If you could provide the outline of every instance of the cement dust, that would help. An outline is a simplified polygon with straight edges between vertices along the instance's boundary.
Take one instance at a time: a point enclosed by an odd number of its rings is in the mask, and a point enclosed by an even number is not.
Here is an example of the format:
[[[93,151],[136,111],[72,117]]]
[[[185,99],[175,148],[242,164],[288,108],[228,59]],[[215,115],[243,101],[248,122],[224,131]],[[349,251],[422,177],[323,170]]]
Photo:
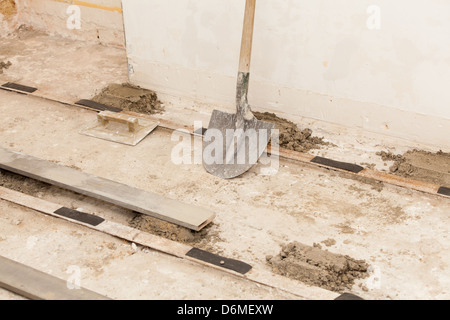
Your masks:
[[[267,262],[272,268],[273,272],[305,283],[309,285],[321,287],[325,289],[337,292],[341,292],[351,289],[356,280],[368,277],[368,272],[369,265],[364,261],[360,260],[356,260],[350,257],[336,254],[318,248],[305,245],[298,242],[294,242],[283,246],[281,251],[276,257],[270,256],[266,257]]]
[[[323,140],[323,138],[315,137],[311,134],[313,133],[311,129],[307,128],[300,130],[298,126],[294,123],[288,120],[279,117],[272,113],[265,113],[253,112],[255,116],[258,120],[274,123],[279,131],[279,141],[280,147],[291,150],[301,152],[307,152],[313,149],[318,149],[324,145],[330,145]]]
[[[377,190],[375,191],[381,192],[384,188],[384,183],[373,179],[361,176],[355,175],[349,175],[340,172],[336,174],[341,177],[345,177],[347,179],[351,179],[367,185],[370,185],[372,190]]]
[[[411,150],[402,155],[396,155],[390,152],[381,151],[377,153],[384,161],[393,161],[394,164],[390,167],[391,173],[404,177],[422,181],[445,187],[450,187],[450,153],[446,153],[441,151],[435,153],[419,150]]]
[[[138,113],[147,114],[156,114],[165,112],[162,104],[158,99],[157,95],[155,92],[126,83],[124,84],[112,84],[103,89],[99,94],[95,96],[92,100],[99,103],[110,106]]]

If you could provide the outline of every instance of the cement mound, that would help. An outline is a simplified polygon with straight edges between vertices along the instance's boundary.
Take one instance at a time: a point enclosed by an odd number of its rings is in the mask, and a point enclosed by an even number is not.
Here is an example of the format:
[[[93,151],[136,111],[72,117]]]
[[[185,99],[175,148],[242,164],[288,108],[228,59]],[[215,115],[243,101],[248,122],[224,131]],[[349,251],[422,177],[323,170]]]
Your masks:
[[[255,116],[258,120],[274,123],[279,131],[279,143],[280,147],[291,150],[301,152],[307,152],[314,149],[320,149],[320,147],[324,145],[329,145],[321,138],[312,136],[313,132],[311,129],[307,128],[300,130],[298,126],[294,123],[286,119],[281,118],[272,113],[265,113],[253,112]]]
[[[350,257],[336,254],[313,247],[302,244],[298,242],[294,242],[283,246],[280,254],[274,257],[270,256],[266,257],[267,262],[272,268],[273,272],[305,283],[310,285],[324,288],[331,291],[340,292],[351,289],[356,279],[364,278],[368,276],[367,272],[369,267],[365,261],[360,260],[356,260]]]
[[[390,168],[390,172],[396,175],[430,183],[446,187],[450,187],[450,153],[441,152],[433,153],[421,150],[411,150],[402,155],[396,155],[390,152],[381,151],[377,153],[384,161],[393,161],[394,163]]]
[[[112,84],[103,89],[99,94],[95,96],[92,100],[99,103],[110,106],[130,111],[145,114],[156,114],[165,112],[162,103],[158,99],[157,95],[155,92],[126,83],[124,84]]]

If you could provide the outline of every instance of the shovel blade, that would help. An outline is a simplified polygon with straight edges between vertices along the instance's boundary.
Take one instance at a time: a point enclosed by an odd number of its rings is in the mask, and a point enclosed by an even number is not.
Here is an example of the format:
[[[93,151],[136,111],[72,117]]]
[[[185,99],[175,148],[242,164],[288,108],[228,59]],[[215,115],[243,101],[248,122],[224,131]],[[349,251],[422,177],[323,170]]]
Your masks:
[[[205,133],[203,141],[203,165],[207,172],[215,176],[225,179],[231,179],[239,176],[246,172],[256,164],[266,149],[271,137],[272,132],[275,128],[275,124],[260,121],[255,118],[251,120],[244,120],[244,128],[236,128],[236,115],[214,110],[212,114],[208,129]]]

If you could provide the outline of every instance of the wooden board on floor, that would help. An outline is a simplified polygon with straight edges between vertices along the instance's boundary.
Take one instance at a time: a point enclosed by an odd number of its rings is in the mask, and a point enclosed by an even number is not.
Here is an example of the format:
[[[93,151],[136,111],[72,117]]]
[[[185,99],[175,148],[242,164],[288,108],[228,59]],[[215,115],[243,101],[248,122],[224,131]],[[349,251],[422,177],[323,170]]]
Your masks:
[[[345,172],[353,175],[365,177],[377,181],[382,182],[401,187],[444,197],[449,198],[450,194],[449,188],[419,181],[412,179],[399,177],[397,176],[379,171],[369,169],[365,169],[357,174],[334,167],[330,167],[312,162],[315,157],[309,154],[281,148],[277,151],[271,150],[270,145],[266,151],[270,154],[279,156],[280,158],[311,164],[318,167],[324,167],[334,171]],[[161,122],[159,128],[163,128],[168,130],[175,131],[181,129],[189,130],[194,136],[195,134],[192,127],[184,124],[179,124],[172,121],[163,119],[155,115],[141,114],[124,110],[120,113],[148,118],[148,119]],[[36,94],[38,91],[31,93],[10,88],[0,86],[0,88],[9,91],[24,94],[51,101],[71,106],[98,112],[99,110],[87,106],[79,105],[73,102],[64,101],[45,95]]]
[[[126,185],[99,177],[51,162],[6,149],[0,147],[0,168],[66,189],[98,199],[144,214],[175,224],[188,228],[195,231],[199,231],[212,221],[215,216],[213,212],[207,209],[191,205]]]
[[[32,300],[109,300],[108,298],[99,294],[83,288],[76,288],[70,289],[66,281],[55,277],[17,262],[0,256],[0,287]]]

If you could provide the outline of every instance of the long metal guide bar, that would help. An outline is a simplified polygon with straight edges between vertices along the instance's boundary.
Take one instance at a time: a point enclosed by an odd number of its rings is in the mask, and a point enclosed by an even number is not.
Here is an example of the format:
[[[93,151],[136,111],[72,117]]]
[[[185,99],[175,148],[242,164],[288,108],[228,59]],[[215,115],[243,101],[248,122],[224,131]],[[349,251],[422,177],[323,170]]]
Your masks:
[[[89,290],[82,288],[75,290],[68,289],[67,281],[60,279],[4,257],[0,256],[0,287],[30,299],[35,300],[110,300],[108,298]]]
[[[126,185],[99,177],[51,162],[6,149],[0,147],[0,168],[9,171],[54,185],[107,202],[175,224],[188,228],[195,231],[199,231],[212,221],[215,216],[213,212],[207,209],[191,205]]]

